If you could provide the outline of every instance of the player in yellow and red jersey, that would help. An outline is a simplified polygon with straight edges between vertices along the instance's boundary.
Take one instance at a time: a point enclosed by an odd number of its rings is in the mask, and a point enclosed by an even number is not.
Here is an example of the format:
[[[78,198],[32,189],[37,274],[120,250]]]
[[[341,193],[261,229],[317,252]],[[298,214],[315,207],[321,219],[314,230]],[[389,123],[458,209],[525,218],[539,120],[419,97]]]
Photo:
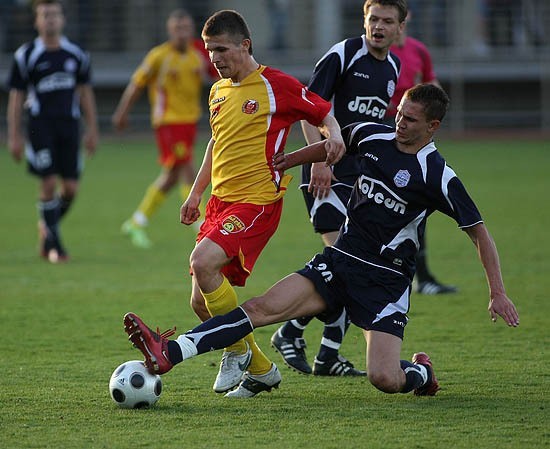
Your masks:
[[[212,184],[212,194],[207,204],[205,220],[198,234],[196,246],[189,259],[193,276],[192,307],[203,321],[213,316],[226,313],[239,305],[233,285],[243,286],[259,255],[278,226],[281,214],[283,197],[290,178],[273,168],[272,157],[283,150],[290,127],[296,121],[305,120],[318,127],[327,138],[329,153],[341,153],[344,148],[338,124],[329,113],[331,105],[291,76],[257,63],[252,55],[252,43],[248,27],[242,16],[235,11],[224,10],[216,13],[207,20],[201,34],[213,63],[222,79],[212,86],[209,101],[212,136],[208,144],[203,162],[188,198],[181,207],[181,222],[190,225],[198,219],[201,197],[208,185]],[[251,397],[262,391],[269,391],[280,383],[281,377],[277,367],[263,354],[254,341],[253,335],[249,334],[246,338],[226,348],[214,386],[215,392],[225,392],[237,387],[226,395],[232,397]]]
[[[134,73],[130,82],[124,92],[112,119],[114,127],[120,130],[127,126],[129,110],[142,93],[147,88],[151,109],[151,122],[155,131],[159,155],[159,161],[162,168],[160,175],[148,188],[144,197],[132,217],[123,224],[122,231],[130,236],[133,244],[144,249],[152,245],[144,229],[153,214],[164,201],[167,193],[180,182],[182,183],[181,193],[183,199],[187,198],[192,183],[197,173],[193,164],[193,149],[198,121],[201,115],[201,91],[204,82],[217,78],[217,73],[202,51],[198,49],[194,33],[194,23],[192,18],[185,10],[177,9],[169,15],[167,22],[168,41],[151,49]]]

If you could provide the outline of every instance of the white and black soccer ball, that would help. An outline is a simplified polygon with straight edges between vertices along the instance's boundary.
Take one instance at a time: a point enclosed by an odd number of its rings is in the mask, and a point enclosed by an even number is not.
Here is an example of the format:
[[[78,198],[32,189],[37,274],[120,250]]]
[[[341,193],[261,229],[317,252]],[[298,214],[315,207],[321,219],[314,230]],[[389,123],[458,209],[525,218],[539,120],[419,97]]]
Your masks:
[[[114,402],[122,408],[141,408],[153,406],[159,400],[162,389],[162,381],[159,375],[151,374],[147,369],[143,361],[134,360],[123,363],[115,369],[110,379],[109,386],[110,395]]]

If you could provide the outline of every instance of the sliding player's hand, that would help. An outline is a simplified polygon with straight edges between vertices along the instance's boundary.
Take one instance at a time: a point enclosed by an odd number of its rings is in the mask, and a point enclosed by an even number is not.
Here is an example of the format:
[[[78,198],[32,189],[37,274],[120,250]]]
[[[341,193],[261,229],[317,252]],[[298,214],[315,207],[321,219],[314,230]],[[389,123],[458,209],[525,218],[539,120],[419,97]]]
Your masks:
[[[519,315],[513,303],[504,293],[493,296],[490,301],[488,309],[490,313],[492,321],[496,322],[499,315],[506,323],[509,327],[515,327],[519,326]]]

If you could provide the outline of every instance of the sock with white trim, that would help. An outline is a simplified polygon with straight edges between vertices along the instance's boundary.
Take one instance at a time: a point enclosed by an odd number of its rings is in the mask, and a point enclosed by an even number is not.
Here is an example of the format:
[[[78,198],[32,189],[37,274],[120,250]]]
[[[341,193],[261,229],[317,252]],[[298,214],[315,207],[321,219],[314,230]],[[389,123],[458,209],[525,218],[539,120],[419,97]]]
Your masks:
[[[248,317],[242,308],[239,307],[224,315],[219,315],[211,318],[186,333],[179,336],[175,341],[179,346],[181,353],[182,360],[207,352],[214,350],[221,349],[241,339],[253,331],[253,327]],[[176,349],[173,344],[169,342],[169,352],[172,363],[178,363],[179,358]]]
[[[428,369],[424,366],[419,364],[414,364],[410,362],[405,360],[400,360],[401,367],[405,373],[406,377],[406,383],[400,393],[407,393],[420,387],[426,384],[430,379],[430,373]]]

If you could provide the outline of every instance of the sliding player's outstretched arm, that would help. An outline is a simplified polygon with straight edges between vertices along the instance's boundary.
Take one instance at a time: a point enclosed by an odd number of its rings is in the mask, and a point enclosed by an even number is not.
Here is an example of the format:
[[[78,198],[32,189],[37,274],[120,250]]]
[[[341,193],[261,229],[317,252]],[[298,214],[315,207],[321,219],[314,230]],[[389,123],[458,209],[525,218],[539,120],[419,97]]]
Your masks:
[[[478,254],[485,271],[489,287],[490,299],[488,309],[490,313],[492,320],[496,321],[498,316],[502,317],[508,326],[517,327],[519,324],[519,316],[514,304],[508,297],[505,290],[501,272],[499,258],[496,246],[489,232],[484,224],[481,223],[465,229],[472,240],[478,251]]]

